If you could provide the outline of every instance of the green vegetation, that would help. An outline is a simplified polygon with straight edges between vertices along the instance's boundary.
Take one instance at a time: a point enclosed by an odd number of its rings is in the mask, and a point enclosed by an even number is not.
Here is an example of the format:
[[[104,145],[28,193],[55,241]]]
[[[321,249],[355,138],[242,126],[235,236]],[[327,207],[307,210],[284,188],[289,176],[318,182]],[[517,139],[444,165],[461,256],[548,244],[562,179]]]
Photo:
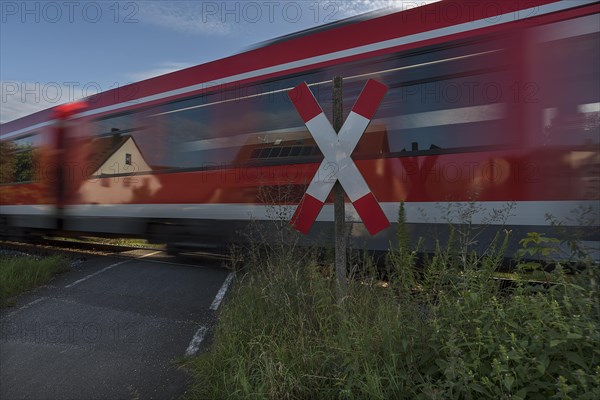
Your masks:
[[[0,184],[28,182],[34,180],[37,156],[36,151],[32,145],[20,145],[10,142],[5,141],[0,143]]]
[[[255,250],[245,260],[245,270],[239,272],[236,284],[223,306],[211,351],[186,361],[196,380],[187,397],[191,399],[223,398],[264,399],[542,399],[600,399],[600,304],[597,284],[600,278],[598,268],[590,267],[572,275],[565,274],[559,264],[552,272],[544,271],[553,284],[532,285],[522,280],[518,271],[512,275],[517,278],[513,287],[507,289],[495,278],[511,233],[498,234],[485,255],[461,252],[453,239],[417,265],[416,251],[409,249],[405,228],[399,226],[397,249],[390,252],[385,273],[380,273],[369,256],[353,259],[347,297],[338,305],[329,267],[321,265],[314,254],[293,246],[286,251],[281,249],[267,257],[257,256],[274,249]],[[523,253],[530,255],[547,253],[554,240],[531,235],[522,241]],[[525,272],[540,265],[522,263]],[[405,218],[401,207],[399,221]]]
[[[69,270],[69,260],[62,256],[52,256],[40,259],[29,256],[9,257],[4,256],[0,258],[0,305],[2,307],[11,305],[8,299],[19,294],[24,291],[29,290],[44,284],[51,280],[56,275]]]

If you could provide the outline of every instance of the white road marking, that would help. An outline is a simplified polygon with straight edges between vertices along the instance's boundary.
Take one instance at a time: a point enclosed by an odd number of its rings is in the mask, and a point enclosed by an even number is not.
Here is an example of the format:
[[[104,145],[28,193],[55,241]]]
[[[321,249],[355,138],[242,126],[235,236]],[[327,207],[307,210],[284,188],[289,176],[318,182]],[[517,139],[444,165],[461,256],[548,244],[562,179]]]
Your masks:
[[[192,356],[196,354],[199,348],[199,346],[203,340],[207,331],[208,331],[208,328],[204,326],[200,326],[199,328],[194,335],[185,353],[186,356]]]
[[[46,297],[40,297],[24,305],[18,309],[13,311],[5,316],[4,318],[8,318],[19,312],[32,306],[48,298]]]
[[[145,262],[149,263],[164,264],[176,266],[194,267],[198,267],[200,265],[189,263],[181,263],[168,261],[154,260],[145,260]]]
[[[162,251],[154,251],[156,252],[149,253],[133,259],[130,259],[118,262],[110,265],[100,270],[86,276],[70,284],[65,286],[65,288],[70,288],[93,277],[110,269],[128,262],[140,259],[154,255],[161,252]]]
[[[215,310],[216,311],[220,305],[228,289],[228,288],[232,281],[234,276],[234,272],[231,272],[226,278],[224,282],[215,297],[210,307],[211,310]]]

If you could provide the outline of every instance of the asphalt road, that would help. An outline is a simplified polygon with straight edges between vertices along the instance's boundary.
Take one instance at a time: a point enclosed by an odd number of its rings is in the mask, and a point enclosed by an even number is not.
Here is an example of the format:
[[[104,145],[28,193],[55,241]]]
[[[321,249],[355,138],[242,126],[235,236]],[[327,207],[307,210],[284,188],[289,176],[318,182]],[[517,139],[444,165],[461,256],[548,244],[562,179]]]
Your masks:
[[[124,259],[101,257],[92,258],[78,265],[73,271],[60,276],[49,284],[33,292],[20,296],[15,307],[3,309],[1,313],[0,360],[0,399],[166,399],[177,398],[185,392],[189,376],[175,364],[176,359],[202,351],[215,322],[215,312],[233,276],[229,271],[210,261],[193,266],[174,263],[163,255],[144,250],[136,253],[137,259]]]

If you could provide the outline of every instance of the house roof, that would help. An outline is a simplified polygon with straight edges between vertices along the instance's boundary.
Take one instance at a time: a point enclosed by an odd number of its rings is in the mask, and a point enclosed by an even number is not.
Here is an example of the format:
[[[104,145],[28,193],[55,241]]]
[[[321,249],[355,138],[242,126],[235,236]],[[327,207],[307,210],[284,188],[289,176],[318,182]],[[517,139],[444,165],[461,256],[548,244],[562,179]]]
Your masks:
[[[92,166],[89,171],[97,172],[100,168],[110,157],[113,154],[126,143],[129,139],[133,140],[133,136],[127,135],[114,134],[109,136],[104,136],[96,138],[91,142],[88,157],[89,165]]]

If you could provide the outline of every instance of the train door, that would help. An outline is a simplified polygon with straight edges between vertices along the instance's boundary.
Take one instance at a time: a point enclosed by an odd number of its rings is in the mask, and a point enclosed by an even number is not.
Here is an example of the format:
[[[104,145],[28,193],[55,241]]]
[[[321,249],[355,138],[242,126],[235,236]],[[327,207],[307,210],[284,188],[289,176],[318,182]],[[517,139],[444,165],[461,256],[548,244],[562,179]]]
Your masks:
[[[56,108],[54,112],[54,116],[56,120],[53,130],[52,141],[53,155],[52,160],[54,175],[50,182],[54,182],[55,216],[55,229],[60,231],[65,228],[65,208],[70,198],[70,194],[78,176],[77,171],[77,165],[72,162],[74,146],[70,141],[75,138],[74,134],[79,124],[71,119],[77,113],[83,110],[87,105],[83,102],[75,102],[62,105]]]

